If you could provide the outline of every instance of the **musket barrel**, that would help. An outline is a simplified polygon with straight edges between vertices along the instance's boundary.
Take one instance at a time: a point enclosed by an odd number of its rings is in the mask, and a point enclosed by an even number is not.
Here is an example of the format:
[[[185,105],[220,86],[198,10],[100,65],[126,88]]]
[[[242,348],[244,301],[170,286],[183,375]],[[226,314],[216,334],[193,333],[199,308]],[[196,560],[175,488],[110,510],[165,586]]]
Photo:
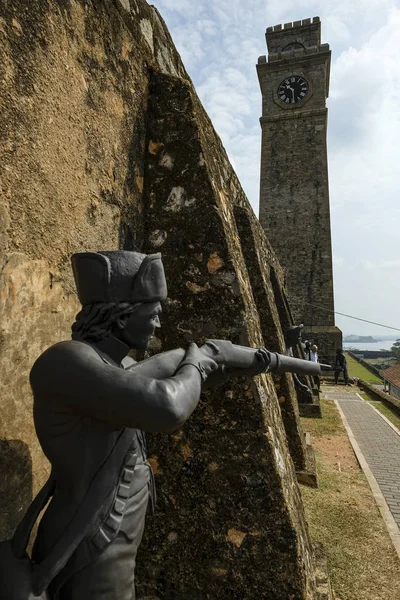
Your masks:
[[[173,376],[185,354],[185,351],[181,349],[175,349],[157,355],[133,365],[129,369],[130,371],[157,379],[161,379]],[[208,340],[219,348],[220,352],[218,356],[222,358],[221,363],[226,365],[232,369],[249,369],[253,365],[257,365],[257,349],[235,345],[226,340]],[[269,364],[265,366],[265,371],[285,373],[286,372],[295,373],[298,375],[305,375],[316,376],[321,374],[320,364],[311,361],[299,359],[264,350],[269,359]],[[210,356],[214,352],[208,345]],[[207,343],[201,348],[207,348]]]
[[[268,371],[282,373],[287,372],[294,373],[298,375],[302,375],[317,376],[321,374],[321,369],[319,364],[308,360],[299,359],[276,353],[269,352],[271,361],[269,366]]]

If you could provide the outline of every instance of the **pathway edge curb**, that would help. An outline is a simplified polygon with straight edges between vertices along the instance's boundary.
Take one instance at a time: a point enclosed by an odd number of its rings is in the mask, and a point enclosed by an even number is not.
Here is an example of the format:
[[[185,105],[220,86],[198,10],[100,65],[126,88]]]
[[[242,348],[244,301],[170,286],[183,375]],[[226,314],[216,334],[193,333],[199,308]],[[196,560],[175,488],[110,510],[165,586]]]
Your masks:
[[[358,444],[346,418],[341,408],[338,400],[333,400],[338,410],[359,464],[366,477],[376,503],[381,514],[395,550],[400,560],[400,531],[392,515],[384,497],[374,476]]]
[[[400,436],[400,430],[383,414],[378,410],[367,400],[366,400],[360,396],[360,394],[356,392],[356,395],[360,397],[359,398],[365,402],[367,402],[371,407],[380,417],[384,419],[389,426]]]

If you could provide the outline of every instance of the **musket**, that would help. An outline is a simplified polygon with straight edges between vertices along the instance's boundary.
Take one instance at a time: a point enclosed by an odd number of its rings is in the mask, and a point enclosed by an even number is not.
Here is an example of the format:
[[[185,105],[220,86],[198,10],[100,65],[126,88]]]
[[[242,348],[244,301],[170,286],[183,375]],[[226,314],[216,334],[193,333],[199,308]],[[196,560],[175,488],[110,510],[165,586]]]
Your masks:
[[[208,340],[200,348],[203,353],[213,358],[219,365],[224,367],[225,371],[231,372],[231,376],[239,376],[242,369],[245,375],[254,375],[269,372],[283,373],[288,372],[303,375],[317,376],[321,374],[321,367],[329,367],[329,365],[323,365],[306,360],[298,359],[270,351],[264,348],[252,348],[233,344],[226,340]],[[134,371],[141,375],[161,379],[173,376],[177,370],[185,354],[183,349],[179,348],[155,355],[129,367],[129,370]]]

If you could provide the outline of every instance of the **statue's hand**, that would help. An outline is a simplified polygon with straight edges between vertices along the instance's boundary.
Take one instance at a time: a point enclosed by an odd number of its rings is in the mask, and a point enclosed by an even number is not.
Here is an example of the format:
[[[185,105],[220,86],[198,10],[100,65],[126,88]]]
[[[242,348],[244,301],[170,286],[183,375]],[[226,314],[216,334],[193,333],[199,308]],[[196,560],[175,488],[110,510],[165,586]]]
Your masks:
[[[268,368],[270,364],[270,355],[268,349],[267,351],[265,347],[261,347],[254,350],[254,357],[252,365],[248,367],[241,369],[236,370],[237,375],[250,376],[248,377],[255,376],[267,372]]]
[[[271,361],[269,351],[263,347],[259,348],[252,348],[235,345],[228,341],[222,340],[207,340],[205,344],[199,349],[207,356],[212,356],[215,361],[221,366],[225,368],[225,374],[232,376],[254,376],[267,371]]]
[[[254,370],[258,372],[262,372],[268,352],[265,348],[262,349],[263,353],[259,356],[259,349],[236,345],[227,340],[206,340],[205,344],[199,349],[207,356],[211,356],[217,363],[231,369],[249,370],[249,374]]]
[[[270,365],[271,361],[270,352],[264,347],[259,347],[256,352],[256,358],[258,362],[258,368],[256,373],[254,374],[257,375],[263,373],[265,373],[268,369]]]
[[[212,358],[203,353],[195,343],[191,343],[188,348],[184,357],[182,361],[178,367],[178,371],[182,367],[189,364],[197,368],[200,373],[203,383],[210,374],[218,369],[218,365],[216,361]]]
[[[211,340],[207,340],[205,344],[202,345],[199,349],[205,356],[213,359],[219,365],[226,365],[226,356],[222,348]]]

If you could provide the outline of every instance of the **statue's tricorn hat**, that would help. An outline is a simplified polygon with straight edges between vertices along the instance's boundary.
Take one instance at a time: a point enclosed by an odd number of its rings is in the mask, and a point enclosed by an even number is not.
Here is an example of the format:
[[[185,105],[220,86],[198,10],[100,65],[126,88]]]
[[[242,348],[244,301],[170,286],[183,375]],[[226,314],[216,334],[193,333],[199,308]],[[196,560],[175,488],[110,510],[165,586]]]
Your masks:
[[[103,251],[95,252],[76,253],[71,258],[72,264],[79,300],[83,306],[98,303],[123,302],[133,303],[161,301],[167,297],[167,288],[164,270],[160,253],[148,255],[131,251]]]

